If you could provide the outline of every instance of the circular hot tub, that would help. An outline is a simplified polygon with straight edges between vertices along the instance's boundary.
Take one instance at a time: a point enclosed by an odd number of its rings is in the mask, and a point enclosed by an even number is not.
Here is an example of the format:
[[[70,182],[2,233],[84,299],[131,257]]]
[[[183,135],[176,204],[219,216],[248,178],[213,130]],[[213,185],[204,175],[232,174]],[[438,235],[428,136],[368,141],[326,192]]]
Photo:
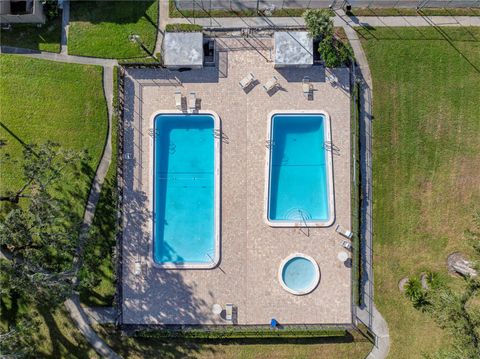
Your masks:
[[[318,265],[312,257],[303,254],[297,253],[289,256],[282,261],[279,270],[278,275],[280,283],[285,290],[295,295],[304,295],[313,291],[318,285],[320,278],[320,273]]]

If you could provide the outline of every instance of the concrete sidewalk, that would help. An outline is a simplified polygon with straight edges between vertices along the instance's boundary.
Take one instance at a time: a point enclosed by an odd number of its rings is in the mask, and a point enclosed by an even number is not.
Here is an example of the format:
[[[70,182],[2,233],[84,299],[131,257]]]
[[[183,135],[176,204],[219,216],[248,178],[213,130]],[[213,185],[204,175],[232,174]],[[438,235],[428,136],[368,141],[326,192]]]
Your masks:
[[[414,27],[431,26],[480,26],[480,16],[413,16],[359,17],[337,16],[334,19],[334,26],[342,27],[347,24],[350,26],[393,27],[416,26]],[[232,17],[212,18],[170,18],[166,19],[167,23],[188,23],[201,25],[205,28],[221,29],[260,28],[294,28],[306,26],[302,17]]]

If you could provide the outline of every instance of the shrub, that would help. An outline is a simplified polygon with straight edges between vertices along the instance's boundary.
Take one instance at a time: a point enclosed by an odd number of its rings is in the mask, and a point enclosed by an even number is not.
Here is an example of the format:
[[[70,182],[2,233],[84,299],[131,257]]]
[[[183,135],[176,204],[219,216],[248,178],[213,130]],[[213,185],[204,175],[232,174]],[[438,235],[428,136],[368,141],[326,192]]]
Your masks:
[[[309,9],[304,12],[303,16],[306,24],[307,29],[310,35],[314,39],[321,39],[333,35],[333,22],[331,19],[329,10],[324,9]]]
[[[192,24],[167,24],[166,27],[166,32],[202,32],[204,28],[200,25]]]
[[[55,18],[59,15],[58,4],[58,0],[46,0],[43,6],[43,9],[46,16],[47,20],[51,20]]]
[[[258,338],[306,338],[329,337],[341,337],[346,335],[346,331],[342,329],[313,329],[309,330],[289,329],[276,330],[266,329],[241,329],[227,328],[229,329],[199,330],[195,329],[185,330],[172,330],[164,329],[140,331],[135,334],[136,337],[166,339],[235,339]]]
[[[441,288],[445,285],[445,278],[442,276],[437,272],[434,272],[430,271],[426,273],[426,280],[430,290],[435,290]]]
[[[324,62],[326,67],[339,67],[344,65],[348,65],[352,56],[351,51],[344,43],[338,40],[332,36],[327,36],[320,42],[318,50],[320,55]]]
[[[424,307],[429,304],[426,291],[422,287],[421,281],[417,277],[409,278],[409,279],[405,287],[405,294],[412,302],[415,308],[419,309]]]

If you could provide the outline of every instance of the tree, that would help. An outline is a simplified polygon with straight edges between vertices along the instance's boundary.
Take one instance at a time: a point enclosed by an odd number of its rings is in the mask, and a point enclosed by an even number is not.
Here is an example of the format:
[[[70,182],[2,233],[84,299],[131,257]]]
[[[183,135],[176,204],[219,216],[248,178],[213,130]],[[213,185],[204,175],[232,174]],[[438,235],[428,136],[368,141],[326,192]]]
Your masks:
[[[469,301],[478,296],[480,289],[480,281],[475,278],[467,278],[466,288],[463,292],[458,293],[447,287],[434,291],[430,295],[431,308],[430,312],[440,327],[447,329],[453,334],[454,342],[453,348],[444,353],[439,352],[437,357],[462,358],[480,358],[480,312],[476,309],[468,308]]]
[[[329,11],[325,9],[307,9],[303,14],[307,29],[310,35],[314,39],[322,39],[328,36],[333,36],[333,22],[331,19]]]
[[[34,318],[28,317],[24,317],[19,319],[17,324],[10,328],[4,329],[0,329],[0,352],[3,358],[18,358],[35,357],[35,350],[32,338],[38,331],[38,322]]]
[[[19,313],[16,309],[21,302],[25,308],[31,304],[51,308],[62,302],[71,292],[75,275],[73,262],[76,252],[80,222],[76,214],[72,212],[70,203],[58,196],[60,190],[54,185],[70,180],[70,176],[80,176],[79,164],[83,164],[87,157],[85,153],[78,153],[61,149],[56,143],[48,142],[39,146],[30,146],[24,152],[23,170],[24,180],[18,191],[9,196],[14,205],[0,222],[0,295],[3,305],[10,302],[9,309],[10,315],[8,327],[0,333],[0,348],[3,354],[8,353],[12,357],[27,356],[32,355],[30,345],[32,341],[29,338],[36,329],[35,315],[30,311],[26,313]],[[15,204],[22,198],[26,199],[20,205]]]
[[[338,40],[333,36],[327,36],[320,42],[318,50],[320,55],[323,60],[326,67],[337,67],[348,64],[352,56],[350,48],[346,46],[343,42]]]
[[[74,161],[86,159],[86,154],[79,154],[73,151],[60,149],[58,144],[49,141],[39,146],[28,146],[23,149],[23,179],[20,185],[16,191],[8,193],[0,197],[0,201],[8,201],[12,203],[19,203],[21,198],[27,198],[30,196],[29,192],[33,189],[44,191],[54,183],[58,181],[64,171],[68,167],[72,167]],[[2,162],[9,161],[13,161],[7,154]]]
[[[412,301],[415,307],[426,311],[434,318],[438,325],[452,333],[453,343],[452,347],[446,350],[442,350],[435,354],[432,358],[441,359],[480,358],[480,307],[479,303],[480,295],[480,278],[476,276],[463,276],[464,284],[463,289],[451,289],[438,274],[427,273],[428,290],[423,290],[418,279],[408,282],[406,294]],[[474,218],[475,228],[466,232],[466,237],[470,240],[473,250],[471,254],[474,258],[472,262],[475,268],[479,270],[480,246],[480,215],[476,214]]]
[[[67,179],[66,172],[78,176],[80,171],[74,160],[81,163],[87,155],[60,149],[59,145],[49,142],[40,146],[30,146],[24,152],[23,170],[24,174],[24,184],[13,196],[17,201],[21,198],[29,198],[23,206],[14,206],[0,223],[0,244],[3,258],[0,262],[0,268],[2,272],[2,294],[8,291],[24,299],[53,303],[57,303],[63,299],[70,286],[74,273],[71,268],[76,246],[80,223],[68,204],[53,195],[57,192],[54,184]]]

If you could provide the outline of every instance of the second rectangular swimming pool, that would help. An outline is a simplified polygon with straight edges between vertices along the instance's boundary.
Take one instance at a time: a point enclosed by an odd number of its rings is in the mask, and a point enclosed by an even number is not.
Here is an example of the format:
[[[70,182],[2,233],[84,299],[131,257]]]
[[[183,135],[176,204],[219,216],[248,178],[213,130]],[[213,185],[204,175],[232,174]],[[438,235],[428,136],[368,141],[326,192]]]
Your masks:
[[[271,113],[269,121],[269,144],[267,172],[268,179],[267,184],[266,219],[270,226],[328,226],[332,224],[334,219],[333,181],[331,151],[326,151],[331,143],[330,134],[330,121],[327,113],[321,111],[311,112],[301,111],[289,113]]]
[[[154,116],[153,193],[153,256],[155,265],[166,268],[212,268],[219,262],[219,181],[220,169],[219,158],[220,144],[215,132],[219,130],[219,117],[212,113],[198,114],[183,114],[161,113]]]

